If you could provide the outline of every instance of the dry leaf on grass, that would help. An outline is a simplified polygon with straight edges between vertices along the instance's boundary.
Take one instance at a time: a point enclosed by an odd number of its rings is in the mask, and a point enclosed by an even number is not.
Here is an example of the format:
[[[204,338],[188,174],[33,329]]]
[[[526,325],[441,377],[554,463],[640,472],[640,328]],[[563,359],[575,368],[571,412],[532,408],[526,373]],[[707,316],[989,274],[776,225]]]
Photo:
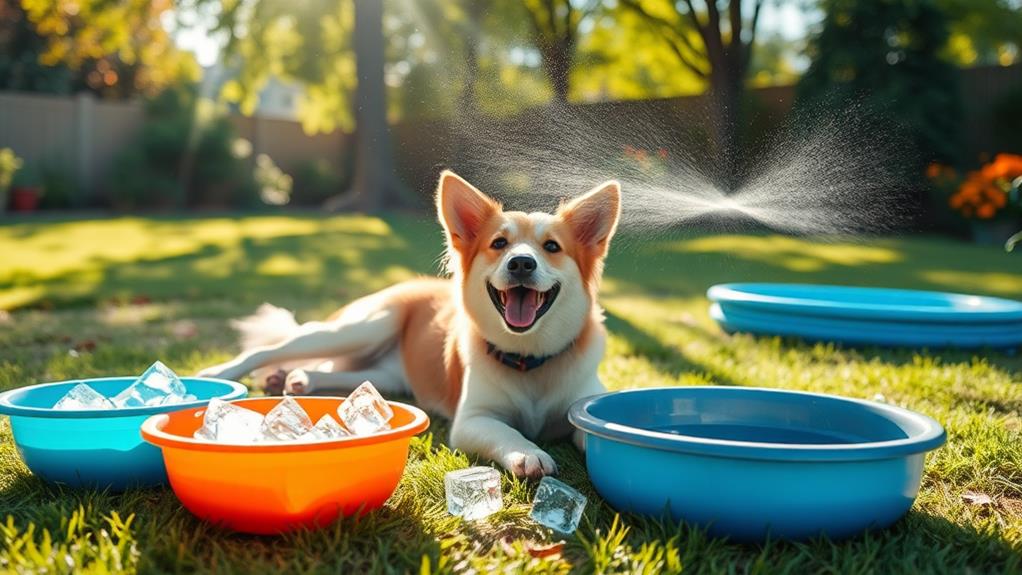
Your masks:
[[[77,342],[74,346],[74,350],[80,353],[83,352],[91,352],[95,350],[97,345],[96,341],[91,339],[88,339]]]
[[[988,495],[983,493],[969,492],[965,492],[962,496],[963,500],[971,505],[978,506],[989,506],[994,504],[993,499]]]
[[[546,543],[529,540],[520,540],[521,543],[527,553],[534,558],[552,559],[559,558],[565,545],[564,540],[551,543]],[[516,551],[513,544],[516,540],[511,536],[506,536],[501,539],[501,544],[506,554],[510,555],[514,555]]]

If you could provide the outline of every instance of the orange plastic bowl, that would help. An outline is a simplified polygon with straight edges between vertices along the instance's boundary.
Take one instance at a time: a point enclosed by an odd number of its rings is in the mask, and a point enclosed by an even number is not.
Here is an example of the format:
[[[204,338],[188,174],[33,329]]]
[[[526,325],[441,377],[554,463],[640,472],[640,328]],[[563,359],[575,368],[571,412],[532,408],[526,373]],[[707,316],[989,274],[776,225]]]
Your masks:
[[[276,534],[300,528],[314,528],[327,525],[338,517],[369,512],[382,506],[398,485],[406,463],[411,437],[428,428],[429,418],[420,408],[389,401],[394,413],[391,430],[369,436],[290,444],[264,444],[248,445],[213,443],[191,437],[202,423],[205,407],[152,416],[142,424],[141,437],[162,449],[171,487],[184,506],[198,517],[240,532],[259,534]],[[314,422],[327,413],[335,414],[342,397],[296,397]],[[262,413],[268,412],[280,401],[275,398],[256,398],[231,402]]]

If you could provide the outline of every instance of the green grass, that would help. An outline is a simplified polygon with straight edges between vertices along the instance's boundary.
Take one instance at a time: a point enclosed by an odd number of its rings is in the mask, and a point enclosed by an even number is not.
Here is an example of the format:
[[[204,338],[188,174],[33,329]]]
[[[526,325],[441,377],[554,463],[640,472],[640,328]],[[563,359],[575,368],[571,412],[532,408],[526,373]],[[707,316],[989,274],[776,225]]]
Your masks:
[[[436,420],[430,432],[415,441],[404,480],[385,508],[358,521],[346,520],[320,532],[269,538],[230,534],[190,517],[167,489],[113,494],[50,487],[33,477],[17,458],[6,417],[0,420],[0,571],[281,572],[376,573],[426,571],[838,573],[1020,572],[1022,562],[1022,358],[994,352],[921,352],[839,347],[720,333],[706,313],[705,288],[721,281],[807,281],[958,290],[1018,297],[1022,292],[1022,260],[999,252],[934,238],[878,239],[830,243],[764,235],[693,236],[652,239],[623,234],[613,247],[603,294],[612,339],[600,373],[609,387],[709,384],[766,386],[821,391],[868,398],[879,392],[892,401],[934,416],[948,428],[948,444],[928,458],[922,491],[911,513],[891,529],[842,542],[772,543],[762,546],[731,544],[670,521],[615,515],[588,484],[581,456],[566,444],[548,446],[563,469],[562,477],[591,498],[581,528],[556,559],[533,558],[525,548],[552,536],[526,519],[534,485],[505,476],[506,509],[481,523],[464,523],[444,513],[442,473],[469,464],[468,458],[445,447],[446,422]],[[226,322],[267,300],[297,310],[301,319],[319,318],[349,299],[419,273],[435,272],[441,233],[430,217],[252,217],[234,218],[130,218],[88,221],[21,222],[0,227],[0,307],[14,310],[0,316],[0,389],[65,378],[138,373],[157,357],[185,374],[237,352]],[[993,506],[971,506],[961,499],[965,491],[988,493],[998,502]]]

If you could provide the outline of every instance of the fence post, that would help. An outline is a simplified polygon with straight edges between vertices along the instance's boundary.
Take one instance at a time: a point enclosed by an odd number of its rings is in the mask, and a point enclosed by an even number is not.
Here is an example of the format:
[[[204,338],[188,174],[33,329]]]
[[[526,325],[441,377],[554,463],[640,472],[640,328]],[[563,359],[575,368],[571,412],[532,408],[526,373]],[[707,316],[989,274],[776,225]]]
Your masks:
[[[72,200],[74,207],[80,207],[90,203],[94,199],[95,175],[94,148],[95,120],[95,98],[90,92],[82,92],[76,95],[74,112],[75,124],[75,162],[77,177],[77,192]]]

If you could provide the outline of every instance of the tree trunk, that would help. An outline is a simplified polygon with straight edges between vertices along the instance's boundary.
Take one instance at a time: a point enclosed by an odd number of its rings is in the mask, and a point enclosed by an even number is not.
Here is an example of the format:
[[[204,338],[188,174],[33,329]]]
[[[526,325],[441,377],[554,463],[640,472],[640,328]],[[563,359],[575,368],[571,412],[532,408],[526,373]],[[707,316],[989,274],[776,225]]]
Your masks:
[[[562,104],[567,103],[570,85],[569,78],[572,56],[570,47],[566,48],[560,45],[555,45],[547,50],[544,56],[545,68],[552,85],[556,102]]]
[[[358,79],[355,104],[356,129],[355,138],[355,172],[352,192],[358,208],[368,213],[376,213],[393,206],[398,198],[389,130],[386,118],[386,92],[384,80],[383,0],[355,0],[355,15],[354,44]]]
[[[710,80],[711,84],[708,96],[711,100],[712,126],[715,149],[721,171],[719,177],[726,192],[732,192],[741,185],[742,175],[742,160],[739,156],[741,147],[740,135],[742,97],[743,93],[742,72],[733,64],[720,66],[714,65]]]

